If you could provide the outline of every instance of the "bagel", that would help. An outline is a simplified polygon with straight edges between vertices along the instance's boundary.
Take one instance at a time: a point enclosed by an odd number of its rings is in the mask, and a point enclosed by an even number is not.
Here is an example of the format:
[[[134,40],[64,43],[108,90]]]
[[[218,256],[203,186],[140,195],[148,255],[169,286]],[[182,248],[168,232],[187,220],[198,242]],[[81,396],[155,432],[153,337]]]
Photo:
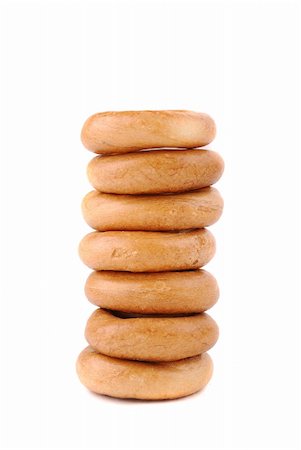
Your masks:
[[[216,132],[215,124],[212,118],[206,114],[180,110],[164,110],[162,111],[131,111],[109,112],[98,113],[93,115],[87,119],[82,128],[81,137],[83,145],[88,149],[96,153],[123,153],[135,151],[143,149],[167,147],[180,148],[186,148],[201,147],[207,145],[214,139]]]
[[[86,325],[85,336],[90,346],[100,353],[123,359],[150,361],[173,361],[201,354],[210,349],[216,342],[218,338],[218,328],[214,320],[205,313],[178,317],[174,316],[130,317],[114,312],[99,308],[92,313]]]
[[[100,307],[129,313],[152,314],[160,314],[193,313],[206,311],[214,305],[218,299],[219,295],[219,289],[216,279],[207,271],[201,269],[193,271],[148,273],[138,273],[103,271],[92,272],[86,282],[85,289],[85,293],[90,302]]]
[[[98,191],[93,191],[86,195],[82,203],[82,210],[84,218],[89,225],[93,228],[100,231],[117,230],[137,230],[154,231],[181,230],[206,227],[211,225],[219,219],[222,213],[223,205],[223,201],[218,191],[214,188],[210,187],[190,192],[166,195],[123,195],[99,193]]]
[[[80,243],[79,250],[79,254],[83,262],[92,269],[97,270],[104,270],[138,272],[154,272],[188,270],[200,268],[210,261],[215,252],[215,240],[212,234],[206,229],[199,229],[179,232],[126,231],[113,231],[99,232],[95,231],[86,235]]]
[[[90,347],[88,347],[82,351],[77,360],[76,368],[80,380],[83,385],[91,391],[97,393],[119,398],[128,398],[150,400],[159,400],[180,398],[194,393],[205,387],[211,378],[213,370],[213,364],[210,356],[206,353],[193,357],[173,362],[164,362],[156,363],[132,361],[123,360],[106,356],[96,352]]]
[[[224,165],[223,161],[219,154],[210,150],[155,150],[121,155],[97,156],[90,161],[87,170],[87,176],[92,186],[97,190],[104,193],[127,194],[148,194],[171,193],[182,192],[194,190],[209,186],[217,182],[223,173]]]

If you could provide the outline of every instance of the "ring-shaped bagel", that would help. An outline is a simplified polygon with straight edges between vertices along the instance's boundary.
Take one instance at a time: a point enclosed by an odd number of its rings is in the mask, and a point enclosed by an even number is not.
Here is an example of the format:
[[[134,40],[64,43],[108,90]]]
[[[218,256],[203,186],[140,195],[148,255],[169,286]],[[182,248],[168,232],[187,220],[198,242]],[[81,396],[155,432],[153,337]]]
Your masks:
[[[89,268],[96,270],[104,270],[138,272],[158,272],[167,271],[190,270],[200,268],[209,262],[214,255],[215,251],[215,240],[211,232],[206,229],[199,229],[177,232],[128,231],[111,231],[101,232],[95,231],[86,235],[82,240],[79,247],[79,253],[82,260]]]
[[[83,143],[86,148],[96,153],[121,153],[135,151],[143,149],[167,147],[184,148],[202,147],[208,144],[214,139],[216,132],[215,124],[212,118],[206,114],[182,110],[163,110],[159,111],[131,111],[109,112],[97,113],[88,118],[84,124],[81,134],[81,138]]]
[[[150,361],[173,361],[201,354],[210,349],[216,342],[218,338],[218,327],[214,320],[206,313],[184,316],[139,316],[133,317],[99,308],[93,312],[87,322],[85,336],[90,346],[100,353],[123,359]]]
[[[111,271],[95,271],[91,273],[86,282],[85,289],[86,295],[90,302],[100,307],[108,309],[131,313],[150,314],[175,314],[179,313],[186,314],[201,312],[206,311],[214,305],[218,299],[219,295],[219,290],[217,282],[213,275],[203,269],[192,271],[170,272],[144,273],[117,272]]]
[[[133,230],[158,231],[181,230],[206,227],[215,223],[221,217],[223,206],[223,200],[216,188],[208,187],[203,189],[184,193],[165,195],[127,195],[107,194],[96,191],[92,191],[84,197],[82,204],[82,209],[83,215],[87,223],[93,228],[99,231]]]
[[[148,400],[159,400],[179,398],[195,393],[205,387],[211,378],[213,370],[213,365],[210,356],[206,353],[193,357],[173,362],[161,362],[157,363],[123,360],[106,356],[96,352],[89,346],[80,353],[76,365],[79,378],[83,385],[93,392],[119,398],[128,398]]]
[[[93,187],[100,192],[120,194],[154,194],[184,192],[199,189],[210,186],[218,181],[222,174],[224,169],[224,162],[218,153],[210,150],[195,150],[165,150],[147,151],[120,155],[98,156],[92,159],[88,165],[87,170],[88,179]]]

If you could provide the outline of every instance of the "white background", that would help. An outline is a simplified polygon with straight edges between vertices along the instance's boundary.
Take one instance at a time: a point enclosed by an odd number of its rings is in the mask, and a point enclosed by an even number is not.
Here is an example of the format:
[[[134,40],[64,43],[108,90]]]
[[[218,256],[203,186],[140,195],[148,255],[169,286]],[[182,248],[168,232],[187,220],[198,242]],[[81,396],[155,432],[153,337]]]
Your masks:
[[[298,253],[297,244],[300,227],[297,216],[300,142],[297,128],[300,120],[300,70],[297,2],[285,1],[139,1],[101,2],[56,1],[2,1],[1,16],[1,192],[2,196],[1,217],[2,264],[1,323],[2,449],[9,449],[251,449],[298,449],[298,396],[300,392],[300,375],[298,363],[300,318],[297,291]],[[217,186],[225,198],[225,210],[222,220],[212,228],[218,243],[216,258],[206,267],[220,280],[221,300],[211,311],[221,330],[220,340],[211,353],[215,363],[214,378],[202,393],[181,400],[165,402],[120,401],[91,394],[79,383],[74,368],[76,357],[85,345],[83,334],[86,320],[94,308],[84,298],[83,287],[88,272],[77,256],[78,242],[88,230],[81,217],[80,204],[83,195],[90,189],[85,174],[86,164],[93,155],[82,147],[79,137],[82,124],[89,115],[98,111],[132,109],[165,109],[204,110],[217,121],[218,135],[211,148],[220,152],[226,161],[226,172]]]

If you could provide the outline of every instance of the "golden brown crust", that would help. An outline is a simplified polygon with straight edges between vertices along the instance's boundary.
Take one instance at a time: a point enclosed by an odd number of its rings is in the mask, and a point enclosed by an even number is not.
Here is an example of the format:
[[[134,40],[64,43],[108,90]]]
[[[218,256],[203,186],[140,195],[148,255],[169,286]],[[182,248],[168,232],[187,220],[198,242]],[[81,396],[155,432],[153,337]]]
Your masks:
[[[207,384],[212,376],[213,368],[212,360],[207,353],[197,356],[173,362],[163,362],[157,363],[130,361],[113,358],[95,352],[91,347],[87,347],[79,356],[77,362],[77,372],[81,382],[90,390],[97,393],[119,398],[129,398],[151,400],[155,400],[172,399],[182,397],[192,394],[204,388]]]
[[[215,251],[215,240],[212,234],[206,229],[199,229],[190,231],[176,232],[128,231],[118,231],[94,232],[90,233],[83,238],[79,247],[79,253],[82,260],[89,268],[96,270],[104,270],[138,272],[154,272],[188,270],[197,269],[208,263],[214,255]]]
[[[216,342],[218,338],[218,328],[214,320],[205,313],[179,317],[161,316],[152,316],[128,317],[99,308],[93,312],[87,323],[85,336],[90,346],[102,354],[123,359],[150,361],[173,361],[201,354],[210,349]]]
[[[205,311],[213,306],[219,298],[219,291],[216,279],[208,272],[202,269],[193,271],[148,273],[139,273],[104,271],[92,272],[88,278],[85,287],[85,293],[90,302],[100,307],[131,313],[155,314],[195,313]]]
[[[96,153],[102,154],[107,153],[123,153],[135,151],[143,149],[167,147],[180,148],[188,148],[201,147],[207,145],[214,139],[216,132],[215,124],[212,118],[204,113],[198,113],[190,111],[178,110],[163,110],[161,111],[131,111],[109,112],[97,113],[88,118],[83,127],[81,134],[81,138],[84,146],[88,149]]]
[[[224,162],[218,153],[210,150],[161,150],[149,151],[120,155],[99,156],[92,159],[89,164],[87,170],[88,179],[93,187],[100,192],[120,194],[154,194],[184,192],[204,188],[216,183],[223,173],[224,167]]]
[[[185,193],[166,195],[128,195],[106,194],[97,191],[93,191],[86,195],[82,203],[82,209],[83,215],[87,223],[93,228],[100,231],[123,230],[167,231],[170,230],[181,230],[206,227],[211,225],[219,219],[222,213],[223,205],[223,201],[217,189],[209,187],[203,189]]]

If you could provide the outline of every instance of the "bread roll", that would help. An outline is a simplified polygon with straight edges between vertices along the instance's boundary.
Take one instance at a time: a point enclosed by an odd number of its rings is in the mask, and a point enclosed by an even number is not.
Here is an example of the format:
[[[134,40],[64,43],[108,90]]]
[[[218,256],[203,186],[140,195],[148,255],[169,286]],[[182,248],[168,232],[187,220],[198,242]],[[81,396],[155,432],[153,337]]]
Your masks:
[[[179,110],[161,111],[131,111],[109,112],[97,113],[88,118],[83,127],[81,135],[82,142],[86,148],[96,153],[123,153],[135,151],[143,149],[167,147],[184,148],[202,147],[208,144],[214,139],[216,131],[215,124],[212,118],[206,114]]]
[[[100,231],[123,230],[165,231],[172,230],[182,230],[196,228],[202,228],[213,224],[219,219],[222,213],[223,205],[223,201],[218,191],[214,188],[210,187],[186,193],[166,195],[128,195],[106,194],[93,191],[86,195],[82,203],[82,209],[83,215],[87,223],[93,228]]]
[[[216,152],[209,150],[180,150],[176,151],[168,150],[155,150],[121,155],[99,156],[92,159],[89,164],[87,170],[88,179],[93,187],[97,190],[104,193],[127,194],[154,194],[184,192],[203,188],[211,185],[217,182],[223,173],[224,165],[222,158]]]
[[[106,356],[96,352],[91,347],[87,347],[79,356],[77,362],[77,372],[81,382],[90,390],[97,393],[119,398],[128,398],[150,400],[155,400],[172,399],[186,396],[194,393],[200,390],[206,386],[212,376],[213,368],[212,360],[207,353],[197,356],[173,362],[165,362],[155,363],[123,360]]]
[[[159,316],[128,317],[118,313],[98,308],[90,317],[86,327],[85,336],[91,347],[102,354],[123,359],[150,361],[173,361],[197,355],[209,350],[216,342],[218,338],[218,328],[214,320],[205,313],[179,317]]]
[[[131,313],[150,314],[159,314],[194,313],[206,311],[214,305],[218,299],[219,295],[219,289],[216,279],[207,271],[201,269],[193,271],[146,273],[139,273],[104,271],[95,271],[91,273],[86,282],[85,290],[86,295],[90,302],[100,307],[115,310]]]
[[[96,270],[104,270],[138,272],[154,272],[188,270],[200,268],[210,261],[215,252],[215,240],[212,234],[206,229],[200,229],[191,231],[177,232],[125,231],[117,231],[95,232],[90,233],[83,238],[79,247],[79,253],[82,260],[89,268]]]

